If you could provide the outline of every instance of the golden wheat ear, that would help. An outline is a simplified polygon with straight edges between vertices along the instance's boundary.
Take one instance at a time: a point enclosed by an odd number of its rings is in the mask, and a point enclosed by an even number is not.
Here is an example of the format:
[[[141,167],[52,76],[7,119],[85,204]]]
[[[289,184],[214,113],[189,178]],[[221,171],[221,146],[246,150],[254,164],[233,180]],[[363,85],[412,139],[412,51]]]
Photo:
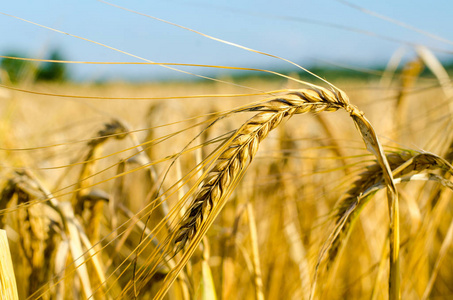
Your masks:
[[[188,242],[192,241],[202,222],[221,201],[225,201],[225,195],[230,193],[240,176],[252,161],[259,147],[260,142],[274,129],[282,122],[283,118],[309,112],[318,113],[324,111],[335,111],[341,108],[342,104],[335,94],[326,90],[320,89],[318,90],[303,90],[291,93],[255,106],[243,110],[246,111],[260,111],[235,132],[223,151],[218,157],[214,165],[180,223],[175,235],[173,242],[176,246],[175,252],[181,251]]]
[[[336,217],[335,226],[325,243],[318,261],[324,259],[323,255],[327,253],[327,269],[331,266],[337,257],[342,246],[346,243],[348,235],[357,217],[369,201],[372,195],[385,186],[384,182],[383,173],[378,163],[366,166],[366,171],[362,172],[359,177],[353,184],[352,188],[347,191],[345,198],[341,200],[338,206]],[[404,182],[408,182],[412,180],[428,180],[435,181],[446,187],[451,189],[453,185],[450,181],[443,177],[435,174],[429,173],[422,176],[414,176],[429,170],[439,170],[453,174],[453,167],[444,159],[434,154],[428,153],[419,153],[407,150],[393,153],[387,155],[387,159],[392,170],[396,183]]]
[[[156,296],[157,300],[162,298],[187,262],[220,211],[244,174],[254,157],[262,140],[286,118],[291,117],[296,114],[301,114],[310,112],[317,113],[324,111],[334,111],[343,109],[349,113],[360,132],[367,147],[376,157],[382,170],[386,184],[389,189],[389,204],[394,205],[396,199],[396,190],[390,168],[373,128],[361,111],[349,103],[347,95],[340,90],[331,91],[320,87],[311,89],[295,90],[288,90],[285,95],[260,103],[236,110],[238,112],[259,112],[237,130],[218,152],[211,168],[194,199],[176,228],[171,239],[171,243],[174,247],[174,254],[186,249],[177,265],[167,276],[162,287]],[[399,240],[394,246],[399,248]],[[315,289],[316,279],[312,288]],[[390,209],[391,213],[396,209]]]
[[[89,277],[85,262],[89,261],[97,266],[101,265],[99,258],[96,254],[84,230],[76,220],[70,203],[57,200],[35,176],[31,171],[16,171],[3,190],[1,196],[1,200],[8,202],[16,198],[17,203],[16,209],[21,216],[17,219],[23,253],[27,259],[27,267],[32,270],[28,278],[30,282],[27,294],[30,299],[46,298],[50,293],[62,298],[65,293],[65,282],[80,282],[80,285],[76,284],[76,290],[88,299],[92,294],[92,281],[105,282],[105,275],[98,266]],[[67,263],[70,257],[72,262]]]
[[[218,214],[237,185],[255,156],[260,144],[272,130],[276,128],[285,118],[289,118],[296,114],[302,114],[310,112],[315,113],[326,111],[334,111],[341,109],[351,110],[347,97],[341,92],[336,93],[319,87],[315,89],[290,90],[284,95],[239,109],[233,112],[259,112],[250,119],[232,134],[225,144],[214,153],[214,161],[202,184],[183,217],[176,227],[170,240],[169,248],[173,248],[174,253],[182,252],[181,258],[173,270],[167,275],[163,285],[156,296],[156,299],[162,299],[189,259]]]

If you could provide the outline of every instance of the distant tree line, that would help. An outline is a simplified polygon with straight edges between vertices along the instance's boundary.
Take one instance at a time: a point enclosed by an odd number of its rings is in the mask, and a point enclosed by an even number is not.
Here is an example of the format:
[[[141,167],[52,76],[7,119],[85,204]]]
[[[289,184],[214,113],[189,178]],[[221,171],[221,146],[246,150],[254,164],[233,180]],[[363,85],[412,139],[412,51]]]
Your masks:
[[[29,61],[9,58],[1,58],[0,67],[3,71],[4,74],[7,74],[8,78],[11,83],[17,83],[24,80],[41,81],[47,81],[62,82],[68,80],[69,78],[67,67],[64,63],[42,62]],[[51,60],[64,60],[63,56],[59,50],[52,50],[46,59]],[[27,57],[18,52],[9,52],[3,55],[5,56],[22,58]]]
[[[3,81],[7,80],[12,83],[16,83],[24,81],[53,82],[62,82],[67,81],[71,78],[66,64],[55,62],[42,62],[8,58],[1,58],[0,65],[0,79]],[[339,79],[348,80],[372,80],[378,78],[385,67],[381,66],[370,67],[368,71],[349,69],[322,65],[308,67],[310,71],[324,78],[335,81]],[[278,79],[275,75],[267,73],[259,72],[242,71],[240,72],[234,72],[229,75],[233,80],[238,81],[255,77],[262,79],[274,80]],[[298,79],[309,81],[313,79],[311,75],[303,71],[292,69],[293,70],[284,69],[280,70],[273,70],[280,73],[291,76],[297,75]],[[51,50],[46,58],[48,60],[60,61],[65,60],[63,55],[58,49]],[[453,75],[453,61],[443,62],[443,66],[449,74]],[[27,56],[19,52],[10,52],[3,55],[10,57],[26,58]],[[430,70],[426,68],[421,75],[424,76],[433,76]],[[401,72],[402,66],[395,72]],[[123,80],[128,80],[128,78],[123,78]],[[280,80],[286,80],[282,78]]]

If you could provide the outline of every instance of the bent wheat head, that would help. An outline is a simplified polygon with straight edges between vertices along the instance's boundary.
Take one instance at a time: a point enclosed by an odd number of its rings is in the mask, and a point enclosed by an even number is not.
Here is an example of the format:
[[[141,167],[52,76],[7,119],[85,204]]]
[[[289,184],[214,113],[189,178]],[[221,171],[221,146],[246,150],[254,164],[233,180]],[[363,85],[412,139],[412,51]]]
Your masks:
[[[335,111],[341,108],[351,111],[351,107],[346,96],[342,92],[338,93],[319,88],[312,90],[299,90],[269,101],[246,108],[240,111],[260,111],[234,133],[231,139],[227,143],[226,148],[218,157],[213,167],[180,223],[173,241],[176,245],[176,252],[182,250],[188,241],[192,240],[204,218],[211,213],[213,207],[217,205],[222,198],[232,190],[240,177],[251,162],[259,147],[260,142],[267,136],[269,132],[277,127],[285,117],[290,117],[296,114],[301,114],[309,112],[316,113],[324,111]]]

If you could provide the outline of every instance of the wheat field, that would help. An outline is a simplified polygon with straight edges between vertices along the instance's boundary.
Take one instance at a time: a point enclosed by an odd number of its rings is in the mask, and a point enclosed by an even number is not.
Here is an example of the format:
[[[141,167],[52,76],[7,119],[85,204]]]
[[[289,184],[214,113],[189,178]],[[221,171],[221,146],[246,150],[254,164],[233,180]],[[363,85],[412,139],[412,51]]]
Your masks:
[[[193,73],[188,81],[182,79],[133,83],[125,81],[46,82],[34,80],[37,64],[50,62],[38,57],[1,57],[29,63],[16,81],[4,69],[1,74],[0,96],[2,141],[0,146],[1,172],[0,227],[7,232],[20,299],[426,299],[450,299],[453,294],[453,207],[451,202],[453,147],[452,123],[453,91],[449,74],[429,44],[413,46],[398,63],[396,54],[384,70],[356,69],[360,78],[329,78],[329,74],[316,74],[279,56],[234,44],[248,55],[265,56],[285,62],[293,68],[285,74],[272,69],[238,66],[205,65],[202,69],[227,71],[217,76]],[[51,64],[116,67],[117,62],[67,61],[54,59]],[[176,28],[229,48],[233,42],[183,27]],[[191,67],[183,64],[156,62],[142,59],[143,68],[163,65],[172,68]],[[80,39],[84,37],[31,23],[33,28]],[[104,51],[118,51],[100,41],[89,41]],[[238,70],[266,76],[234,76]],[[131,53],[121,65],[134,66]],[[170,28],[181,25],[158,20]],[[132,12],[116,7],[124,16]],[[373,19],[373,14],[362,12],[366,19]]]

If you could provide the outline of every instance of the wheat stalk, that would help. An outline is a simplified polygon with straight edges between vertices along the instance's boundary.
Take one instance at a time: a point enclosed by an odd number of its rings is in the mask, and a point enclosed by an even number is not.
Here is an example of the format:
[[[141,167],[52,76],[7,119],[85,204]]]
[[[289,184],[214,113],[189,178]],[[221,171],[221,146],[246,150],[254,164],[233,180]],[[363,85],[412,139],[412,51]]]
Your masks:
[[[369,151],[375,155],[379,164],[383,171],[383,176],[388,190],[389,212],[391,223],[391,234],[392,239],[391,248],[393,254],[390,258],[392,287],[389,293],[399,294],[399,265],[398,261],[399,241],[398,200],[396,194],[396,189],[390,168],[374,129],[358,108],[350,104],[347,95],[339,89],[332,91],[312,85],[312,89],[291,90],[285,95],[271,100],[234,111],[235,112],[260,111],[238,129],[219,151],[207,176],[171,238],[176,254],[188,246],[176,267],[167,275],[163,285],[154,299],[162,299],[194,251],[204,235],[224,205],[228,196],[230,195],[248,167],[257,151],[260,143],[266,136],[282,122],[283,118],[308,112],[317,113],[324,111],[335,111],[342,108],[349,113],[361,135]],[[316,279],[312,288],[312,297],[316,287]]]
[[[296,114],[301,114],[309,112],[318,113],[324,111],[335,111],[350,104],[339,94],[322,89],[303,90],[286,95],[243,110],[246,111],[261,111],[250,119],[233,134],[233,138],[225,149],[220,155],[201,188],[188,209],[181,222],[174,238],[177,253],[188,243],[192,240],[202,222],[212,210],[213,206],[217,205],[227,191],[229,191],[253,159],[258,149],[260,142],[267,136],[269,132],[277,127],[285,117],[290,117]]]
[[[232,192],[255,156],[260,144],[267,135],[281,123],[284,118],[289,118],[296,114],[301,114],[310,112],[317,113],[324,111],[335,111],[339,109],[344,109],[352,114],[360,114],[357,108],[351,105],[345,93],[339,90],[331,91],[314,85],[314,89],[286,90],[287,94],[233,111],[230,113],[243,112],[259,112],[238,129],[234,133],[214,155],[211,167],[192,202],[183,216],[170,240],[174,247],[175,254],[186,248],[176,267],[167,275],[163,285],[156,294],[155,299],[162,299],[189,259],[206,232],[224,205],[228,197]]]

